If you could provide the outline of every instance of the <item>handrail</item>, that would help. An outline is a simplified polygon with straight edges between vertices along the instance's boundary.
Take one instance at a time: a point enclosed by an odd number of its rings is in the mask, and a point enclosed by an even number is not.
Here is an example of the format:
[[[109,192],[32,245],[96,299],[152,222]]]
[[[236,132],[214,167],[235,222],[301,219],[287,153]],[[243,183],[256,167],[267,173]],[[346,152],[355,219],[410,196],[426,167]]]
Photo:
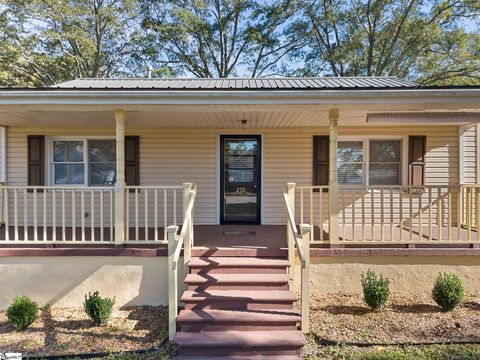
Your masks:
[[[186,214],[184,218],[182,228],[180,234],[178,235],[177,242],[174,254],[172,266],[177,267],[183,243],[189,227],[192,220],[192,214],[196,197],[197,191],[197,185],[193,185],[193,186],[190,192],[190,199],[186,210]]]
[[[312,230],[312,226],[308,224],[300,224],[301,235],[298,233],[294,215],[295,183],[289,183],[285,189],[284,187],[283,195],[287,212],[287,232],[290,269],[290,273],[293,281],[295,262],[294,247],[291,238],[292,234],[301,262],[301,276],[300,280],[301,290],[301,326],[302,332],[307,333],[309,332],[309,300],[310,296],[309,285],[310,247],[310,235]]]
[[[178,313],[178,263],[183,244],[184,253],[183,255],[186,269],[188,269],[187,264],[190,258],[193,239],[193,213],[194,205],[197,193],[197,185],[190,183],[183,183],[184,195],[184,217],[181,232],[177,235],[178,229],[178,225],[172,225],[167,227],[168,249],[168,282],[169,286],[168,290],[169,302],[169,340],[173,341],[175,337],[177,325],[176,321]]]
[[[301,245],[302,238],[299,234],[297,228],[294,217],[293,212],[290,206],[288,197],[288,193],[286,189],[284,189],[283,195],[285,202],[287,213],[287,217],[290,227],[291,232],[292,231],[293,235],[299,254],[300,259],[302,263],[302,266],[305,266],[305,263],[306,259],[302,244]]]

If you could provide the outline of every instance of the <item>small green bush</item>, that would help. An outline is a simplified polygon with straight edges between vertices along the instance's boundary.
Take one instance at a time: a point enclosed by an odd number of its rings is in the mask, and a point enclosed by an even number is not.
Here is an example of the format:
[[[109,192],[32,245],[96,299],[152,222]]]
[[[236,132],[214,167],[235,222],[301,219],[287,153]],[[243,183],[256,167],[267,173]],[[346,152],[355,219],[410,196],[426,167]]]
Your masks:
[[[390,293],[389,288],[390,281],[385,277],[381,274],[378,277],[372,269],[368,269],[366,273],[362,273],[362,283],[364,299],[365,303],[373,310],[380,310],[386,305]]]
[[[14,299],[12,303],[7,310],[7,316],[10,322],[12,322],[16,329],[22,331],[29,327],[36,319],[38,314],[38,304],[26,296],[21,296]]]
[[[84,308],[87,314],[93,321],[95,325],[106,325],[112,313],[113,307],[115,304],[115,298],[103,298],[99,295],[98,290],[92,294],[85,295]]]
[[[437,278],[434,286],[432,290],[432,295],[435,302],[441,307],[445,310],[449,311],[455,308],[463,301],[464,295],[464,287],[461,280],[456,274],[452,273],[440,273]]]

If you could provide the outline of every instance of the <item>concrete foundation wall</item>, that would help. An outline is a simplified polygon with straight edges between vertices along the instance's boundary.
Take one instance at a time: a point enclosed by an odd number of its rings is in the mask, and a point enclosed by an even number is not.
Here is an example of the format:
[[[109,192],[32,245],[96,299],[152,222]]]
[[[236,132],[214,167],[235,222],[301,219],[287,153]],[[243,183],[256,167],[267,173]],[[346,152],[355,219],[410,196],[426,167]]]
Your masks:
[[[85,294],[98,290],[102,296],[116,297],[116,306],[133,305],[168,305],[168,295],[167,257],[128,257],[124,256],[112,257],[97,256],[87,257],[43,256],[41,257],[0,257],[0,309],[5,309],[15,296],[26,295],[30,297],[42,306],[48,304],[59,307],[82,306]],[[179,266],[179,284],[183,284],[184,279],[183,266]],[[179,286],[179,292],[183,291],[183,287]],[[182,259],[179,264],[184,264]]]
[[[437,276],[441,272],[454,272],[464,281],[466,292],[470,294],[480,292],[480,257],[476,256],[410,256],[406,257],[398,256],[371,256],[353,257],[332,256],[328,257],[311,257],[310,287],[311,295],[341,292],[350,293],[361,293],[361,273],[369,268],[382,273],[391,280],[390,288],[391,292],[407,292],[411,293],[430,292]],[[297,263],[295,282],[297,290],[299,290],[300,267]]]

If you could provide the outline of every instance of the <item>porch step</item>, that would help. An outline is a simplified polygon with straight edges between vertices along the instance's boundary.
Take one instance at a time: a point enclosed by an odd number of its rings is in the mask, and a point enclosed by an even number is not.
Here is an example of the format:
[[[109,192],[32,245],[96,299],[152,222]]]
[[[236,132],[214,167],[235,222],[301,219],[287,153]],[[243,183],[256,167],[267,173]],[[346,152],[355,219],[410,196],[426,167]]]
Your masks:
[[[297,312],[291,309],[273,310],[274,309],[254,310],[205,310],[182,310],[177,319],[182,331],[226,331],[231,330],[256,331],[261,330],[265,331],[288,330],[296,330],[297,323],[301,322],[301,318]]]
[[[296,294],[289,290],[290,277],[288,273],[289,263],[285,258],[272,257],[232,256],[225,257],[217,256],[211,257],[203,256],[190,259],[188,264],[191,273],[187,274],[185,281],[188,287],[180,299],[186,305],[176,319],[181,330],[177,333],[175,340],[179,347],[180,358],[247,358],[276,359],[297,358],[306,340],[297,328],[302,318],[293,308],[293,304],[296,300]]]
[[[185,291],[180,300],[185,303],[185,309],[266,309],[285,309],[292,308],[293,301],[296,301],[296,297],[295,292],[283,290],[210,290],[206,291]]]
[[[195,274],[187,274],[185,281],[189,290],[217,290],[221,289],[252,290],[288,290],[290,277],[287,273],[279,274],[246,274],[204,273],[197,273]]]
[[[192,273],[199,273],[208,272],[209,274],[216,273],[259,273],[263,274],[280,273],[286,274],[286,270],[290,265],[288,261],[282,258],[268,258],[246,257],[197,257],[190,260],[188,264]]]
[[[303,335],[297,331],[233,331],[211,332],[181,332],[177,334],[175,341],[180,346],[180,356],[243,356],[247,357],[259,355],[266,356],[273,356],[298,355],[300,349],[305,343],[305,339]]]

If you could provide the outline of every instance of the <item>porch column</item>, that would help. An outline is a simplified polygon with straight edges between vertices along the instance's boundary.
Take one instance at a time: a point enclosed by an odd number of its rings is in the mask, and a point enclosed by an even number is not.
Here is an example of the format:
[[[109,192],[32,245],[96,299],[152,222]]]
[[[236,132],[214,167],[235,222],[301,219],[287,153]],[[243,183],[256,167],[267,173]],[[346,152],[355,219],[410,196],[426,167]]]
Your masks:
[[[123,110],[115,110],[116,132],[116,172],[115,195],[115,244],[121,244],[126,240],[125,235],[125,156],[125,126],[126,112]]]
[[[334,246],[338,244],[339,239],[338,230],[338,202],[339,190],[337,172],[337,127],[339,115],[339,109],[330,109],[328,114],[329,118],[329,190],[328,194],[329,198],[329,240],[330,246]]]

